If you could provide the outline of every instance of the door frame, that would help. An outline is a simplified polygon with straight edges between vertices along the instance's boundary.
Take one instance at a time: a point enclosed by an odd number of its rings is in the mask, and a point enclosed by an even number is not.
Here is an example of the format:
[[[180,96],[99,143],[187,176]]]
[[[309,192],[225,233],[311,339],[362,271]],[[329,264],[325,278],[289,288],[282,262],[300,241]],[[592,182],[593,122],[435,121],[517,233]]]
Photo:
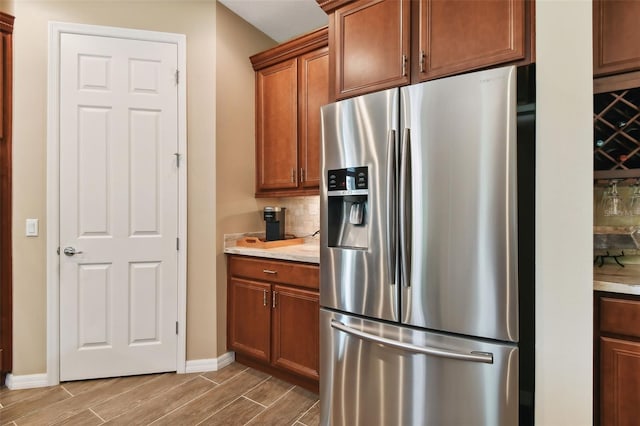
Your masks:
[[[179,76],[186,76],[186,35],[179,34],[101,26],[58,22],[49,22],[48,83],[47,116],[47,191],[46,250],[47,311],[47,385],[57,385],[60,381],[59,363],[60,359],[59,293],[60,275],[58,248],[60,243],[59,167],[60,163],[59,153],[60,147],[59,133],[60,107],[59,103],[61,39],[62,34],[75,34],[177,44]],[[181,160],[178,172],[178,235],[180,248],[177,253],[178,259],[178,287],[177,304],[178,338],[176,356],[177,373],[186,373],[186,322],[187,238],[187,160],[186,78],[179,79],[178,92],[178,148]]]
[[[4,142],[0,150],[4,154],[0,163],[6,174],[5,179],[0,181],[0,244],[0,386],[4,385],[6,373],[10,372],[12,368],[13,319],[12,278],[12,127],[13,79],[13,44],[12,40],[14,17],[5,13],[0,12],[0,43],[4,44],[1,50],[2,58],[2,69],[0,81],[2,88],[0,95],[3,96],[3,109],[0,113],[3,117],[1,125]]]

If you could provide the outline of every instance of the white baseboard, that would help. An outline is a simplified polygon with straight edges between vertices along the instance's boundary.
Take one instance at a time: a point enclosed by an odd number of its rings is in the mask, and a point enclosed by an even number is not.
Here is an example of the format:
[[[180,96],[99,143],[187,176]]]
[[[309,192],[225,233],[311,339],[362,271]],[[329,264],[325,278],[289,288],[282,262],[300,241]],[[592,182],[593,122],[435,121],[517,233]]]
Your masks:
[[[192,373],[212,371],[216,371],[234,362],[235,358],[235,352],[227,352],[219,357],[211,359],[189,360],[186,361],[186,373]]]
[[[191,360],[186,361],[186,373],[191,373],[212,371],[216,371],[234,362],[235,356],[235,352],[227,352],[219,357],[211,359]],[[5,385],[12,390],[45,387],[49,386],[48,377],[47,373],[27,375],[15,375],[8,373],[5,379]]]
[[[18,375],[18,376],[8,373],[5,379],[5,384],[8,388],[12,390],[45,387],[49,386],[47,373],[27,375]]]

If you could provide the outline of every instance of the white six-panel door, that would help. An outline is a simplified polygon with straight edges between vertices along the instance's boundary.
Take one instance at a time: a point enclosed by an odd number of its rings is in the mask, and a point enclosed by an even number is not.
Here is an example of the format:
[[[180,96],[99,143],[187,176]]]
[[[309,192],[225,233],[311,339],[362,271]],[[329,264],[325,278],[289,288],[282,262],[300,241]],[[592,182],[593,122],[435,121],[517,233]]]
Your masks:
[[[177,337],[176,332],[178,279],[177,270],[178,200],[178,150],[177,49],[176,44],[62,33],[60,52],[60,381],[176,370]]]

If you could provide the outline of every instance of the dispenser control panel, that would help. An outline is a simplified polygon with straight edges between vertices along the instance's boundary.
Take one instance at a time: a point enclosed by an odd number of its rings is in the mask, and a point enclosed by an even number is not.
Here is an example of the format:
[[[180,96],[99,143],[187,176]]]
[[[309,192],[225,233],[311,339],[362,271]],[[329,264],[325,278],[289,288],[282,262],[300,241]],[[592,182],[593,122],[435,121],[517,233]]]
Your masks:
[[[328,247],[334,247],[343,249],[360,250],[368,249],[369,234],[370,230],[369,224],[371,213],[368,208],[369,202],[369,177],[368,166],[327,170],[327,213],[328,220],[327,243]]]
[[[328,191],[330,196],[337,195],[363,195],[368,193],[368,166],[364,166],[360,167],[355,167],[340,169],[328,170]]]

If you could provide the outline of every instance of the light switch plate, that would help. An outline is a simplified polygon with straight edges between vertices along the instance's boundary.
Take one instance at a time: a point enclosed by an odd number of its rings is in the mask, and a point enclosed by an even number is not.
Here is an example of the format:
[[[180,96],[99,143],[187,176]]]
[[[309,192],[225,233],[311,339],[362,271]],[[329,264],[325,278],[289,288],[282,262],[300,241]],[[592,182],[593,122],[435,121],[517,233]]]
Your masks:
[[[26,219],[26,236],[38,236],[38,219]]]

